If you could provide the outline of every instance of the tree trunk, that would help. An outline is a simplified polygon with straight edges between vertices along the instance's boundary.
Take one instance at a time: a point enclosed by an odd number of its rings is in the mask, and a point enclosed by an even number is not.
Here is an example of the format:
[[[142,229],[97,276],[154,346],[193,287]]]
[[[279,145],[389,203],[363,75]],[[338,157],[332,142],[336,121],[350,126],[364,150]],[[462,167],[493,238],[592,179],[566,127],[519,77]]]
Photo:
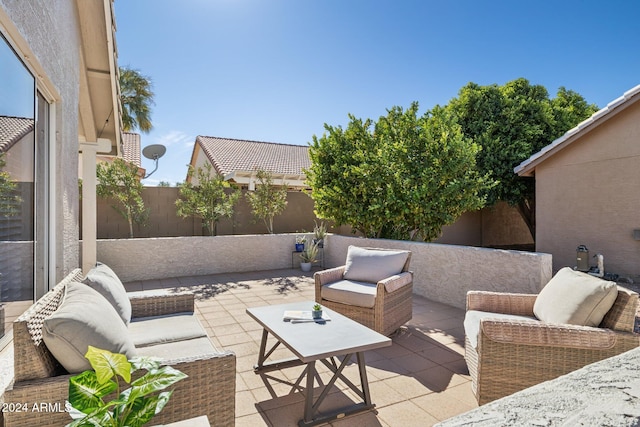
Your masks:
[[[529,230],[535,243],[536,235],[536,229],[535,206],[535,198],[526,198],[521,201],[517,204],[518,211],[523,219]]]

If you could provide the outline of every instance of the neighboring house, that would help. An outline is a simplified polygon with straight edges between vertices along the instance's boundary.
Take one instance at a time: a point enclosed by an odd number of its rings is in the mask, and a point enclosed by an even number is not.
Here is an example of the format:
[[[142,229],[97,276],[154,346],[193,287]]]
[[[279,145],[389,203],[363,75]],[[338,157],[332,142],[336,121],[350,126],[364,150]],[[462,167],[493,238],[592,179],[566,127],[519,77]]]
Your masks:
[[[515,168],[515,172],[522,176],[536,177],[536,250],[553,254],[553,270],[576,265],[576,248],[580,245],[586,245],[592,258],[596,253],[603,254],[605,271],[623,276],[634,277],[640,275],[640,84],[618,98]],[[591,258],[590,265],[595,266],[596,260]]]
[[[137,174],[141,180],[145,177],[146,171],[141,165],[141,139],[140,134],[129,132],[124,132],[121,134],[122,138],[122,155],[120,156],[110,155],[97,155],[97,162],[112,162],[115,158],[119,157],[131,164],[137,166],[138,170]]]
[[[79,239],[79,199],[78,172],[81,151],[84,167],[83,188],[89,196],[83,198],[83,224],[82,264],[95,263],[95,206],[91,215],[91,202],[95,202],[94,183],[96,154],[103,151],[116,155],[122,155],[119,94],[112,0],[60,0],[53,2],[29,0],[0,0],[0,62],[2,66],[0,116],[25,117],[24,127],[12,137],[2,137],[3,150],[9,160],[6,168],[11,178],[22,191],[23,209],[17,217],[27,235],[0,239],[0,296],[4,302],[24,301],[28,303],[38,298],[81,263],[81,247]],[[0,123],[0,135],[9,135],[15,130],[4,118]]]
[[[308,146],[244,140],[217,137],[197,136],[192,155],[190,165],[197,169],[207,163],[212,165],[214,171],[229,181],[251,190],[255,189],[257,171],[261,169],[271,173],[275,185],[285,185],[290,189],[307,189],[305,170],[311,166],[308,150]]]

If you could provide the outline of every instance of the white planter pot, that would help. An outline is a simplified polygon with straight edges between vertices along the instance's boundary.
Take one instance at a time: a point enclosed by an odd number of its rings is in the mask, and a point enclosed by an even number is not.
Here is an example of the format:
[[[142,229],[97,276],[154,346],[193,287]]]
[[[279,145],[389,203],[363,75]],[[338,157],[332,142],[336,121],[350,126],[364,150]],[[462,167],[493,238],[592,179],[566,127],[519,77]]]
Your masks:
[[[310,263],[301,262],[300,264],[301,270],[305,272],[309,272],[311,269],[312,264]]]

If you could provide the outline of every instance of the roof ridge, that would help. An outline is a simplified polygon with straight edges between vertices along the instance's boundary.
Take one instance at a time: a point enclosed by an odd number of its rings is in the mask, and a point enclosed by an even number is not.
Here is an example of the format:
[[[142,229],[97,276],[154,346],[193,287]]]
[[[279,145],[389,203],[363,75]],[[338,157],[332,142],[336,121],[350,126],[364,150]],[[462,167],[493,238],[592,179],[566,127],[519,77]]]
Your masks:
[[[280,145],[296,147],[308,147],[308,145],[294,144],[268,141],[248,140],[250,139],[231,138],[215,136],[199,135],[195,138],[200,138],[219,139],[233,141],[245,142],[256,143],[267,144]]]

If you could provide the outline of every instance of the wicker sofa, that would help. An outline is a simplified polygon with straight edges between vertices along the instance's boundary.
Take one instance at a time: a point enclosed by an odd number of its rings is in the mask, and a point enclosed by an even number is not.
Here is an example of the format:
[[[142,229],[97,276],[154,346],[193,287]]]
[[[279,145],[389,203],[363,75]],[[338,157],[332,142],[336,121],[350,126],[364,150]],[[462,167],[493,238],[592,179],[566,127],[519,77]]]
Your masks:
[[[77,268],[16,320],[13,329],[15,378],[0,400],[4,402],[25,405],[26,411],[10,411],[0,415],[0,426],[58,426],[66,424],[72,420],[65,411],[32,411],[33,405],[47,404],[51,407],[63,408],[68,395],[68,384],[70,375],[55,358],[44,343],[43,332],[45,321],[61,306],[67,285],[83,280],[81,271]],[[203,328],[204,336],[179,341],[174,337],[172,341],[149,345],[140,350],[140,354],[161,357],[163,362],[185,373],[189,377],[173,385],[174,393],[162,412],[153,419],[154,424],[163,424],[191,418],[195,416],[206,415],[213,426],[233,426],[235,421],[235,376],[236,358],[233,352],[216,350]],[[127,294],[131,303],[131,324],[137,323],[138,331],[145,331],[145,326],[153,325],[152,320],[170,316],[193,316],[193,328],[202,327],[194,316],[194,295],[189,293],[173,293],[165,290],[151,293],[137,292]],[[153,326],[148,326],[149,333]]]
[[[314,273],[315,287],[315,301],[328,308],[336,311],[386,336],[391,334],[412,318],[413,273],[409,270],[411,251],[392,250],[376,248],[361,248],[350,245],[345,265]],[[363,298],[356,295],[362,291],[369,293]],[[339,285],[330,295],[329,290],[333,285]],[[356,265],[358,261],[365,259],[360,266]]]
[[[465,320],[465,357],[472,381],[472,389],[480,405],[490,402],[542,382],[553,379],[595,362],[623,353],[640,345],[640,335],[633,332],[639,294],[618,286],[615,301],[597,327],[543,322],[536,319],[533,309],[538,295],[479,291],[470,291],[467,295],[467,316]],[[477,335],[477,342],[469,333],[468,320],[472,312],[485,313],[473,333]]]

